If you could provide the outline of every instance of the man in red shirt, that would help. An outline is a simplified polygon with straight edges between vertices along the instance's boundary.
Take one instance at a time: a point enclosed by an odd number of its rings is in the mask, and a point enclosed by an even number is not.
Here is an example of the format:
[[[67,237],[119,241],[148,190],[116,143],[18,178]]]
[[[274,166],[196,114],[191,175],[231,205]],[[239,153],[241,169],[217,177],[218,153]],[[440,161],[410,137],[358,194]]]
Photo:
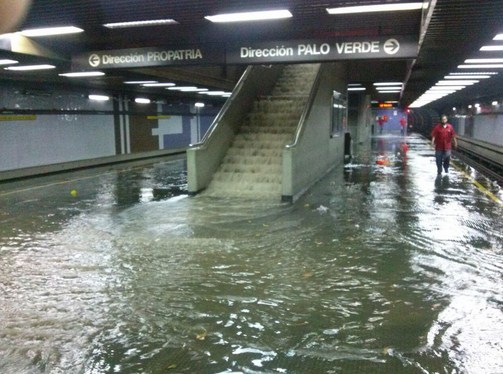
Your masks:
[[[432,140],[432,144],[435,149],[435,154],[437,169],[437,175],[441,175],[443,166],[445,172],[447,173],[449,168],[451,153],[452,145],[457,146],[456,134],[452,125],[447,122],[447,116],[443,115],[441,117],[441,122],[436,125],[433,129],[431,134]]]
[[[405,134],[405,129],[407,122],[406,118],[404,117],[403,116],[400,120],[401,131],[401,135],[404,136]]]

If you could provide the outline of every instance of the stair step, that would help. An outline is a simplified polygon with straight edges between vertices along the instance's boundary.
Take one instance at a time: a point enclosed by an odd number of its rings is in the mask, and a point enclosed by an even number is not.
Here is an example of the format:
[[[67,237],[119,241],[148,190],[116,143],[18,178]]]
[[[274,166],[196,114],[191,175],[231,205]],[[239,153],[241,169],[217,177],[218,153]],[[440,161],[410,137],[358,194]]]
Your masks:
[[[268,149],[262,148],[258,149],[254,148],[233,148],[231,147],[226,154],[231,156],[235,155],[242,156],[247,156],[270,157],[282,157],[283,148],[277,149]]]
[[[281,161],[282,161],[280,156],[265,156],[251,155],[233,154],[227,153],[222,162],[222,164],[233,164],[252,165],[256,164],[265,165],[281,165]]]
[[[266,174],[270,175],[273,174],[277,174],[281,172],[281,164],[245,164],[227,163],[223,163],[220,168],[220,171],[224,173],[234,173],[257,174],[262,174],[262,175]]]
[[[297,125],[288,127],[288,126],[275,127],[255,126],[257,125],[252,126],[248,125],[242,125],[240,129],[240,134],[262,134],[266,135],[283,134],[288,134],[291,138],[295,132]]]
[[[281,183],[282,175],[266,175],[258,173],[246,172],[232,172],[222,171],[218,170],[214,175],[213,180],[223,182],[254,183]]]

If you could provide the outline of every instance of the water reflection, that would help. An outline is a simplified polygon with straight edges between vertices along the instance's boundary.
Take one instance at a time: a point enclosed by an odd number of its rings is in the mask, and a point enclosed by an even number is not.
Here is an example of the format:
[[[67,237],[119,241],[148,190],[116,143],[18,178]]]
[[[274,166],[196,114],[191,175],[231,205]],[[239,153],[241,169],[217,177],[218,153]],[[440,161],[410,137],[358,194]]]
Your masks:
[[[433,153],[424,139],[410,136],[406,160],[397,153],[399,138],[387,137],[389,165],[376,164],[381,151],[376,148],[363,150],[347,165],[334,170],[295,204],[204,196],[188,197],[185,193],[184,161],[158,163],[131,170],[105,171],[87,179],[46,180],[47,187],[13,191],[17,185],[1,186],[0,271],[0,368],[7,373],[328,373],[489,373],[501,371],[503,317],[501,313],[503,284],[501,209],[453,168],[446,180],[437,182]],[[69,194],[71,188],[79,191],[77,198]]]

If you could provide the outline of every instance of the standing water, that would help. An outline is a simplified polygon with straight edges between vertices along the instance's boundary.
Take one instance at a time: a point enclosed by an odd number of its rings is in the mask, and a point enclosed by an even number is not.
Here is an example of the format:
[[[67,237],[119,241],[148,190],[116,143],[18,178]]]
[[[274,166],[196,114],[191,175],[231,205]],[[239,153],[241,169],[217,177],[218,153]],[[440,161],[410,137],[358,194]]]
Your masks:
[[[296,203],[287,205],[274,201],[185,195],[185,160],[160,161],[142,166],[97,169],[0,184],[0,374],[76,373],[89,374],[114,373],[503,373],[503,236],[502,207],[486,195],[502,198],[496,187],[479,180],[487,188],[482,191],[471,182],[470,170],[458,164],[448,175],[437,178],[432,150],[424,139],[408,137],[409,149],[406,159],[396,155],[399,138],[380,137],[373,148],[358,154],[351,164],[335,169]]]

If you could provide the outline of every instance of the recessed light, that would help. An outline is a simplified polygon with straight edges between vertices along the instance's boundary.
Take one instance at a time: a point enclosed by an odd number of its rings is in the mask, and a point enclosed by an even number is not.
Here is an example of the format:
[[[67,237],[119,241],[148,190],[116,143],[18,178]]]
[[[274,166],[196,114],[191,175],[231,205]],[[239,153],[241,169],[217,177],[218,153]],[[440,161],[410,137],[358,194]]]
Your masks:
[[[499,45],[495,46],[484,46],[480,48],[480,51],[503,51],[503,45]]]
[[[206,92],[200,92],[200,94],[203,94],[211,96],[214,96],[223,95],[227,93],[223,91],[208,91]]]
[[[151,103],[151,100],[147,98],[135,98],[135,102],[141,104],[147,104]]]
[[[53,65],[45,64],[41,64],[39,65],[35,65],[15,66],[11,66],[4,68],[6,70],[17,71],[21,71],[40,70],[44,70],[53,69],[56,67]]]
[[[341,14],[364,13],[375,12],[396,11],[413,10],[417,10],[421,9],[425,7],[422,2],[416,2],[412,3],[383,4],[373,5],[353,6],[330,8],[326,9],[329,14]]]
[[[79,33],[84,31],[83,29],[73,26],[66,26],[62,27],[56,27],[46,28],[32,29],[22,30],[20,33],[21,35],[29,37],[36,37],[49,36],[69,34],[75,33]]]
[[[372,84],[377,87],[382,86],[401,86],[403,85],[402,82],[377,82]]]
[[[112,29],[118,28],[141,27],[155,26],[164,25],[178,24],[178,22],[173,19],[160,19],[158,20],[150,20],[138,21],[126,22],[108,23],[103,25],[104,27]]]
[[[448,86],[444,85],[442,86],[434,86],[429,89],[429,91],[454,91],[458,90],[463,89],[467,86],[465,85],[450,85]]]
[[[480,75],[478,74],[485,75],[496,75],[499,73],[497,72],[489,72],[485,71],[487,72],[458,72],[450,73],[451,76],[463,76]]]
[[[436,86],[441,86],[460,85],[471,85],[479,82],[479,80],[473,80],[469,79],[471,80],[441,80],[437,82]]]
[[[444,79],[457,80],[469,78],[472,79],[486,79],[492,77],[489,75],[468,75],[470,76],[462,75],[448,75],[450,76],[445,76]]]
[[[150,83],[142,84],[142,86],[147,87],[171,87],[177,85],[174,83],[169,82],[165,83]]]
[[[490,68],[492,69],[499,68],[503,68],[503,64],[468,64],[464,65],[458,65],[458,68],[461,69],[486,69]]]
[[[149,80],[146,80],[142,81],[125,81],[122,83],[127,84],[142,84],[157,83],[157,81]]]
[[[205,16],[204,18],[212,22],[217,23],[240,22],[249,21],[256,21],[289,18],[293,15],[287,10],[273,10],[271,11],[263,11],[249,12],[235,13],[221,14],[209,16]]]
[[[88,72],[74,72],[58,74],[60,76],[75,78],[86,77],[102,76],[106,74],[104,72],[96,71],[90,71]]]
[[[178,86],[174,87],[169,87],[166,89],[170,90],[174,90],[184,92],[199,92],[208,91],[208,89],[206,88],[200,88],[193,86]]]
[[[101,95],[92,95],[92,94],[87,97],[91,100],[98,101],[107,101],[111,98],[109,96]]]
[[[0,65],[4,65],[17,64],[18,62],[19,61],[7,59],[0,59]]]
[[[475,63],[473,64],[490,63],[503,63],[503,58],[482,58],[478,59],[467,59],[464,61],[466,64],[470,64]]]

